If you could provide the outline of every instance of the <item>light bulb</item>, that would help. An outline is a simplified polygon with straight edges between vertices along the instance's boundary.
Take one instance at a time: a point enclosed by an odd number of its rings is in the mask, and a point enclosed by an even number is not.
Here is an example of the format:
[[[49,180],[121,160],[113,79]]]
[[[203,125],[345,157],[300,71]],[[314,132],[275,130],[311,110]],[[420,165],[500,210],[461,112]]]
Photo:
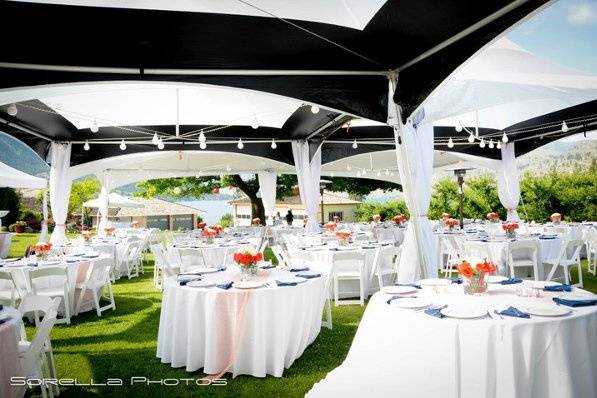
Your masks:
[[[206,138],[204,133],[202,130],[199,135],[199,138],[198,139],[200,143],[204,143],[206,142]]]
[[[509,139],[505,132],[504,132],[502,136],[501,142],[502,141],[503,143],[507,143],[509,140]]]
[[[359,171],[357,171],[356,175],[357,177],[361,177],[361,172]]]
[[[501,142],[499,141],[497,141],[497,145],[496,147],[497,149],[501,149],[502,147]]]
[[[231,171],[231,168],[228,164],[226,167],[226,171],[229,172]]]
[[[492,149],[494,148],[494,144],[492,139],[491,138],[488,146],[491,150]]]
[[[362,175],[366,175],[367,173],[366,169],[363,169],[362,174]]]
[[[569,127],[567,125],[565,121],[562,124],[561,130],[563,133],[567,133],[569,131]]]
[[[200,149],[206,149],[207,145],[205,142],[201,142],[200,145]]]
[[[12,116],[16,116],[18,112],[18,109],[15,103],[13,103],[8,106],[7,111],[8,115]]]
[[[334,177],[335,175],[336,174],[332,171],[331,173],[330,171],[330,177]]]
[[[84,145],[83,148],[86,152],[87,151],[91,148],[90,147],[88,140],[86,140]]]
[[[347,171],[351,171],[351,166],[349,163],[346,167]]]
[[[159,150],[163,150],[165,146],[165,144],[164,144],[162,139],[160,137],[158,140],[157,147]]]
[[[353,149],[357,149],[358,148],[358,144],[356,140],[356,138],[353,142],[352,147]]]
[[[276,145],[275,139],[272,139],[271,146],[272,149],[276,149],[277,147],[277,143]]]
[[[119,146],[122,151],[126,150],[126,144],[123,138]]]
[[[461,124],[459,123],[455,125],[455,130],[458,132],[462,132],[463,128]]]
[[[158,144],[160,140],[157,134],[158,133],[154,133],[152,140],[152,144],[154,145],[158,145]]]
[[[251,126],[253,129],[258,129],[259,127],[259,123],[257,118],[255,115],[253,123],[252,122]]]
[[[386,175],[386,176],[390,174],[389,169],[386,169],[384,174]]]
[[[452,148],[454,147],[454,143],[453,142],[452,137],[450,137],[448,142],[447,144],[448,148]]]
[[[242,138],[239,138],[237,145],[237,148],[242,150],[244,147],[244,145],[242,141]]]
[[[475,139],[474,135],[471,133],[468,138],[468,142],[470,143],[474,143]]]
[[[480,148],[485,148],[486,145],[484,140],[482,137],[481,140],[479,144]]]
[[[99,131],[99,127],[96,120],[93,120],[93,121],[90,127],[91,132],[96,133]]]
[[[315,114],[319,113],[320,109],[318,106],[314,105],[311,106],[311,111],[314,115]]]
[[[380,177],[381,175],[381,171],[378,171],[376,175],[378,176],[376,177]]]

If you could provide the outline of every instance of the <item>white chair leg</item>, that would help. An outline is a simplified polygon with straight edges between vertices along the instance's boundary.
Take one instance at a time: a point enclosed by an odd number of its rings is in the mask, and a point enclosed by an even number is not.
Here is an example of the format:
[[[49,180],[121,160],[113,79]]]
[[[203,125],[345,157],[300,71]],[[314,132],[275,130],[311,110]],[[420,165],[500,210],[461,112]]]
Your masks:
[[[364,306],[365,287],[364,285],[365,285],[363,278],[361,278],[360,281],[360,305],[363,306]]]
[[[113,294],[112,285],[110,284],[108,284],[109,296],[112,308],[112,310],[116,310],[116,307],[114,298]]]
[[[69,325],[70,325],[71,321],[71,314],[70,301],[69,297],[68,292],[65,291],[64,296],[64,302],[65,312],[66,324]]]
[[[47,343],[47,355],[50,374],[50,378],[57,379],[55,360],[50,340],[48,340]],[[54,391],[56,396],[60,396],[60,390],[58,385],[55,385],[51,387]]]
[[[76,303],[74,314],[77,315],[79,314],[81,305],[84,297],[84,295],[87,289],[85,285],[81,290],[79,297]]]
[[[334,274],[333,278],[334,294],[335,306],[338,306],[339,304],[339,303],[338,280],[337,278]]]
[[[583,280],[581,262],[579,258],[577,262],[578,275],[579,279],[579,283],[578,284],[580,288],[583,288]]]
[[[326,325],[328,329],[332,330],[332,320],[331,303],[331,299],[328,297],[326,300]]]
[[[96,313],[98,317],[101,317],[101,311],[100,304],[99,300],[98,293],[95,289],[92,290],[94,302],[96,310]],[[103,288],[102,289],[103,291]]]

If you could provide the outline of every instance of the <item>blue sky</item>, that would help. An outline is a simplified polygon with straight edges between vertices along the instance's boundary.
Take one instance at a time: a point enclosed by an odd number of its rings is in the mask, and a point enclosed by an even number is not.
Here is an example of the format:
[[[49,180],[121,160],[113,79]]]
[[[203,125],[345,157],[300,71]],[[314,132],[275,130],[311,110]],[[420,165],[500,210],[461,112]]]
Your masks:
[[[507,35],[510,39],[536,55],[548,59],[561,65],[581,71],[597,74],[597,0],[559,0],[514,29]]]

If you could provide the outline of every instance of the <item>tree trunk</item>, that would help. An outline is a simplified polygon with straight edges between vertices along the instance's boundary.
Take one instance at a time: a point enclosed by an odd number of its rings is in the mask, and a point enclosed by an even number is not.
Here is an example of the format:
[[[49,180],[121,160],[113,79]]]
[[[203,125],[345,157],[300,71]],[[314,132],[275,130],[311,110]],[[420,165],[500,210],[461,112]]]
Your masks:
[[[264,206],[261,198],[257,196],[258,190],[252,187],[241,179],[240,175],[232,175],[235,186],[245,193],[251,202],[252,219],[259,218],[264,226],[266,222],[266,218]]]

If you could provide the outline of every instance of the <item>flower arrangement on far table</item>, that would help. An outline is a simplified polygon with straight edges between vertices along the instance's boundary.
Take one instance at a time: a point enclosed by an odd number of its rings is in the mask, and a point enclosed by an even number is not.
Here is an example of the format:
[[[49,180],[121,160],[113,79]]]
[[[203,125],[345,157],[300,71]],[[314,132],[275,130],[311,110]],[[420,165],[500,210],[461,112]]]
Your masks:
[[[112,236],[115,230],[115,228],[110,226],[111,227],[106,227],[105,226],[104,231],[106,235],[107,236]]]
[[[89,244],[95,235],[94,233],[88,230],[84,230],[86,231],[82,231],[80,235],[83,239],[85,243]]]
[[[472,259],[462,261],[457,267],[459,273],[464,279],[464,292],[471,295],[476,294],[487,292],[487,286],[486,275],[490,273],[494,273],[496,269],[495,265],[491,262],[487,260]]]
[[[447,219],[443,219],[442,221],[445,227],[450,231],[452,231],[455,227],[459,225],[459,220],[452,218],[445,218]]]
[[[401,226],[407,221],[407,219],[406,215],[402,214],[401,214],[394,216],[392,219],[393,222]]]
[[[445,212],[442,213],[442,218],[441,216],[442,220],[444,220],[452,217],[451,216],[449,213]]]
[[[380,214],[375,214],[372,216],[372,220],[377,223],[379,223],[380,222],[382,218]]]
[[[519,227],[520,226],[516,223],[506,223],[502,224],[502,229],[506,232],[506,236],[509,238],[516,238],[516,231]]]
[[[209,244],[213,244],[215,236],[219,234],[218,230],[212,227],[205,227],[202,232],[202,236],[205,237],[206,242]]]
[[[48,242],[40,242],[30,247],[30,251],[35,253],[39,261],[40,260],[46,260],[49,255],[52,249],[52,243]]]
[[[562,216],[561,214],[556,212],[557,213],[553,213],[550,217],[550,219],[554,224],[558,224],[561,222]]]
[[[336,232],[336,237],[339,238],[339,244],[345,246],[343,245],[347,245],[352,234],[351,231],[347,230],[340,230]]]
[[[491,212],[486,215],[486,216],[488,220],[492,222],[496,222],[496,223],[500,221],[500,218],[498,213],[494,212]]]
[[[206,227],[207,225],[208,224],[202,221],[199,222],[197,222],[197,225],[196,223],[198,229],[202,229]]]
[[[140,226],[140,225],[139,221],[133,221],[130,223],[130,227],[133,228],[139,228]]]
[[[257,226],[260,225],[261,225],[261,219],[258,217],[252,219],[252,224]]]
[[[334,232],[335,231],[337,227],[337,223],[332,221],[329,222],[325,224],[325,229],[330,232]]]
[[[257,264],[263,260],[263,253],[253,249],[249,250],[245,250],[238,252],[234,253],[233,259],[240,267],[242,273],[244,277],[252,276],[257,274],[258,268]]]

